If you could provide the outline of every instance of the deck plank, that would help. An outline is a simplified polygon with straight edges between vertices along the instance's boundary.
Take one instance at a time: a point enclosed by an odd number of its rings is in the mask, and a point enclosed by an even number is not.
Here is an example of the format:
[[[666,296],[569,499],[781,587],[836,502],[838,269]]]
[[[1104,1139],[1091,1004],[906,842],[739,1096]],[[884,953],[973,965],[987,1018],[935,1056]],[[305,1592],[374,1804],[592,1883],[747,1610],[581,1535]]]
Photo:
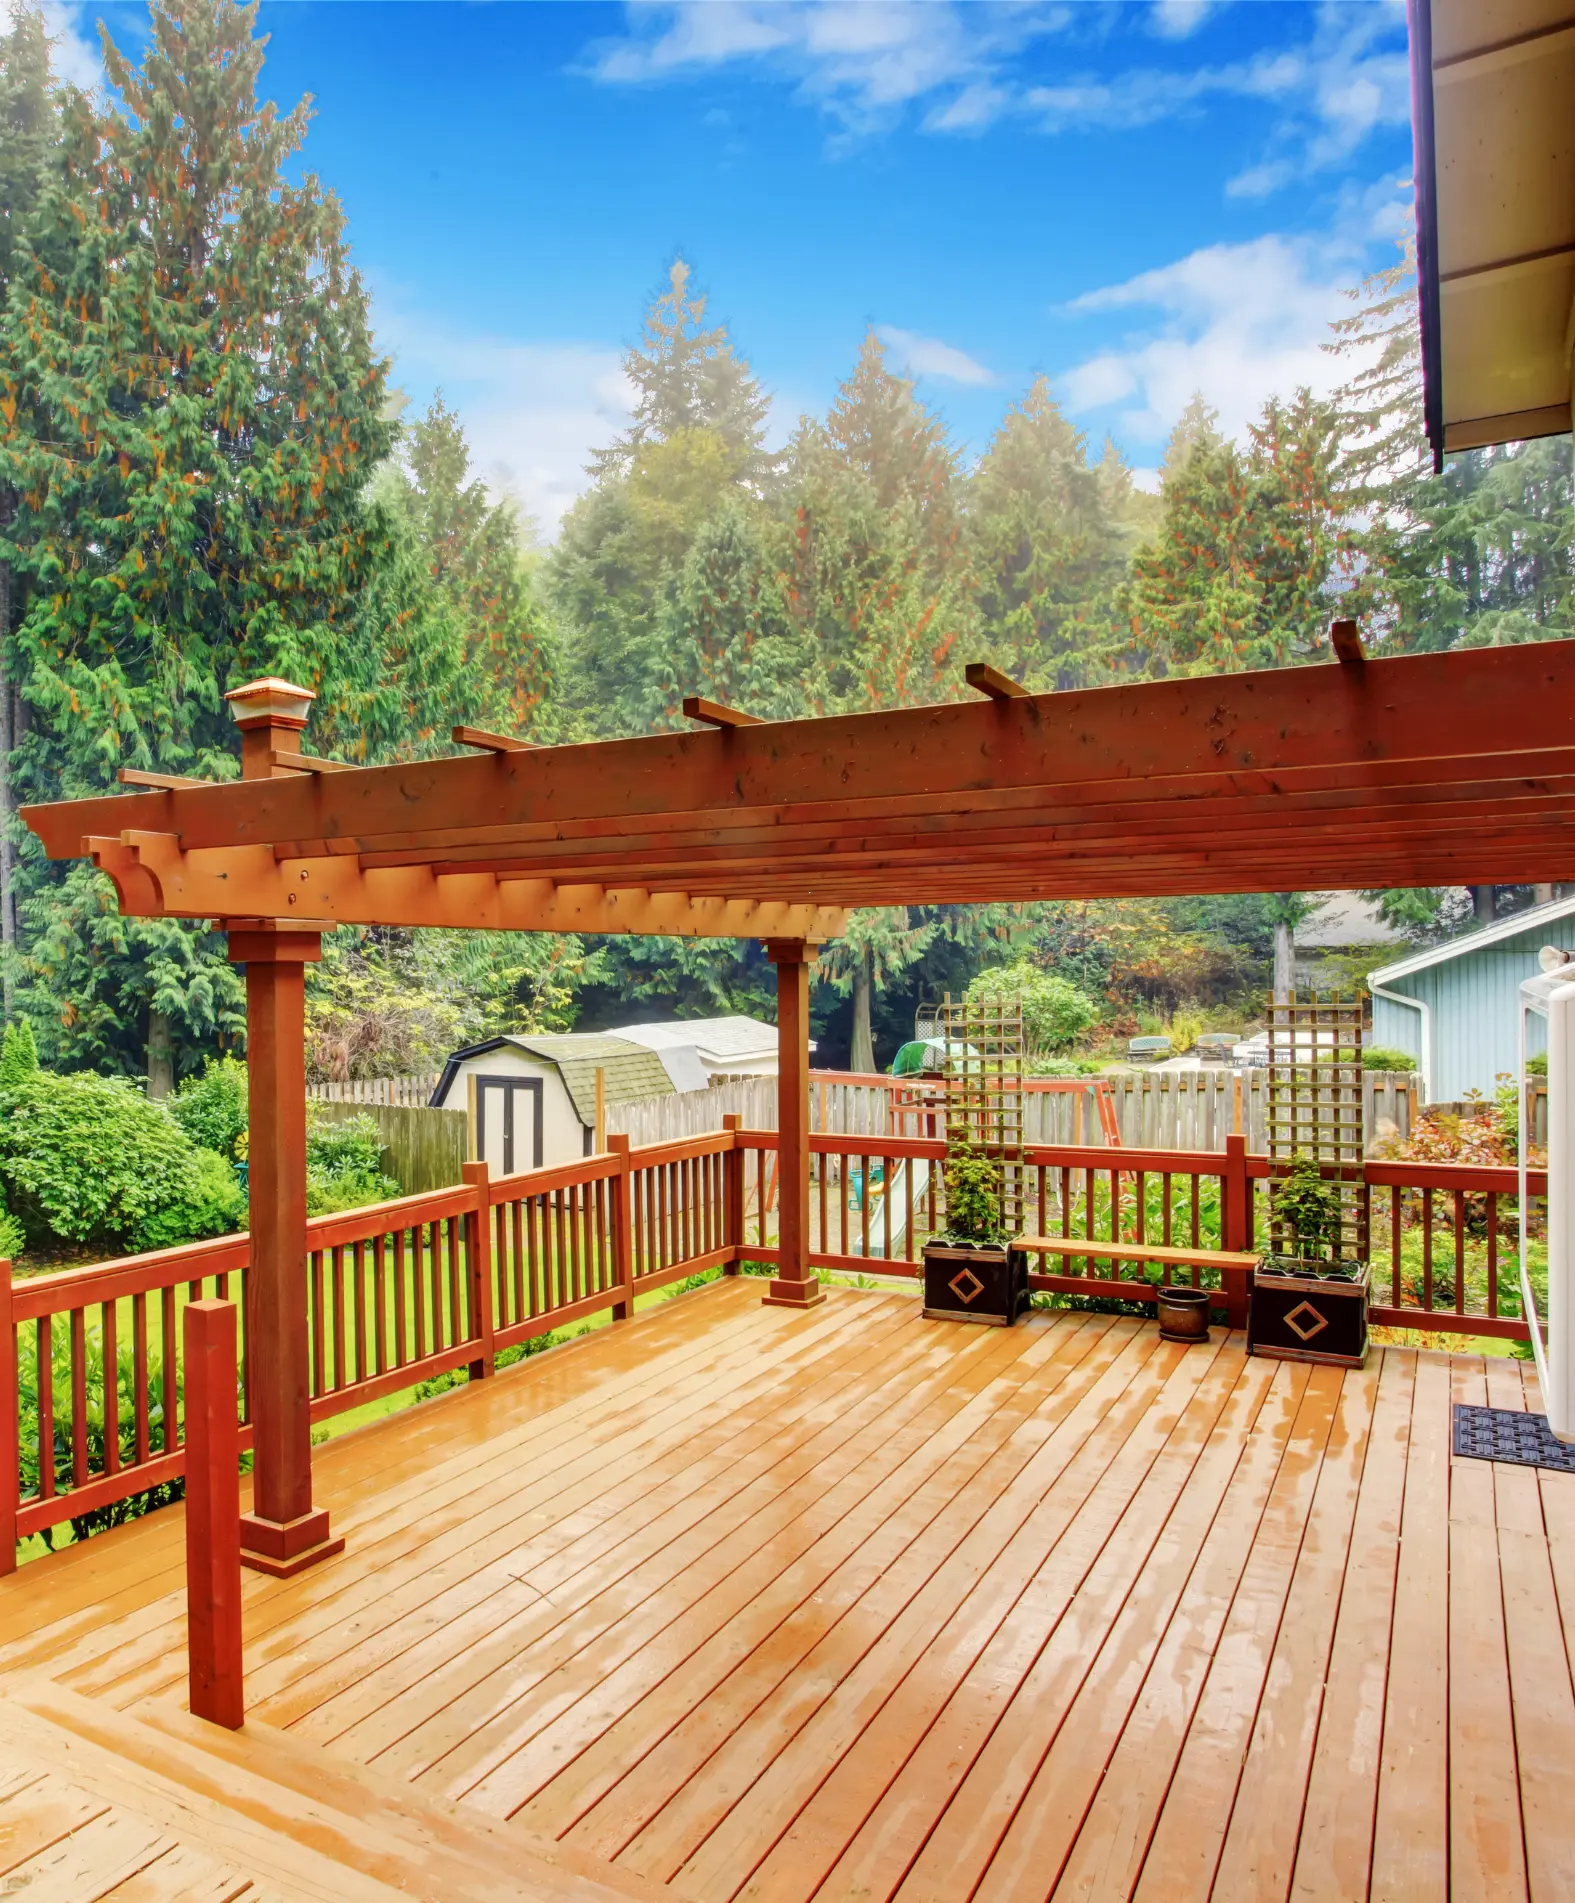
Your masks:
[[[1372,1898],[1444,1899],[1449,1895],[1449,1515],[1451,1394],[1447,1358],[1422,1352],[1416,1358],[1388,1673],[1370,1881]]]
[[[1214,1887],[1217,1896],[1287,1897],[1291,1888],[1309,1779],[1376,1402],[1379,1370],[1371,1368],[1345,1375],[1299,1555]]]
[[[1512,1903],[1528,1894],[1496,1527],[1492,1462],[1451,1458],[1449,1510],[1449,1567],[1450,1903]],[[1479,1358],[1456,1357],[1450,1365],[1451,1397],[1457,1403],[1486,1405],[1486,1384]]]
[[[1392,1348],[1382,1353],[1375,1410],[1331,1651],[1291,1889],[1295,1903],[1345,1903],[1368,1894],[1377,1793],[1415,1373],[1415,1355]]]

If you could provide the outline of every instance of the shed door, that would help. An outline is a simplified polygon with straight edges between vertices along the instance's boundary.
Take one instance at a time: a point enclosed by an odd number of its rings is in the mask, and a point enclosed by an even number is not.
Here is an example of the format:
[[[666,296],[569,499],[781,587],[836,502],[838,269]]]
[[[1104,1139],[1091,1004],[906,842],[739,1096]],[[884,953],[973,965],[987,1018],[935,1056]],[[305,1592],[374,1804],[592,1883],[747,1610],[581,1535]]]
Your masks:
[[[476,1097],[480,1157],[494,1173],[505,1174],[543,1165],[543,1079],[514,1076],[477,1074]]]

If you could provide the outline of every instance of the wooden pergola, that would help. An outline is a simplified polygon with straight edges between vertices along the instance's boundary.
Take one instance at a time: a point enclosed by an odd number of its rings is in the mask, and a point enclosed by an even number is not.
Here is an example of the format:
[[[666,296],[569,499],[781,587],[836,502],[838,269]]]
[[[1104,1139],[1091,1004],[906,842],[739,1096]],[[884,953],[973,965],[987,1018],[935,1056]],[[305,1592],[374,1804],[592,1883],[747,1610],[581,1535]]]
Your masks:
[[[778,970],[781,1253],[767,1301],[807,1307],[820,1298],[809,1257],[808,982],[815,951],[860,906],[1575,879],[1575,642],[1367,662],[1352,623],[1335,624],[1336,665],[1031,696],[985,666],[967,670],[978,702],[767,724],[701,700],[685,703],[701,730],[548,749],[460,727],[467,756],[355,769],[300,752],[311,694],[282,681],[258,682],[230,696],[243,737],[243,779],[224,785],[127,772],[130,794],[29,808],[23,815],[52,858],[91,857],[112,879],[128,916],[212,919],[247,972],[251,1132],[248,1344],[255,1430],[255,1508],[242,1529],[249,1564],[289,1574],[338,1549],[311,1486],[305,1261],[304,966],[319,957],[321,932],[342,923],[761,938]]]

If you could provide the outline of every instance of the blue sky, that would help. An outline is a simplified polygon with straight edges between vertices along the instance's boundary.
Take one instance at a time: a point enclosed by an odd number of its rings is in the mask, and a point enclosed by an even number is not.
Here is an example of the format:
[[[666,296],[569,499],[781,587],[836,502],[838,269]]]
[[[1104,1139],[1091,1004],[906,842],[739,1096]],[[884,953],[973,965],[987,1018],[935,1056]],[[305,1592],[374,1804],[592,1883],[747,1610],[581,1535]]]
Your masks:
[[[1174,417],[1195,387],[1239,430],[1269,392],[1336,377],[1320,346],[1344,285],[1392,256],[1405,220],[1410,147],[1403,8],[1396,0],[1151,0],[951,5],[942,0],[728,0],[623,6],[264,0],[265,89],[286,104],[309,92],[317,105],[305,161],[339,194],[397,383],[420,404],[440,385],[466,419],[483,473],[517,491],[547,534],[582,483],[586,451],[620,427],[625,396],[617,360],[673,253],[681,249],[773,397],[779,437],[804,410],[822,411],[873,323],[970,454],[981,450],[1004,409],[1040,371],[1095,442],[1109,430],[1138,469],[1152,470]],[[90,75],[93,8],[50,0],[64,65]],[[139,38],[140,10],[117,4],[105,14],[122,45]]]

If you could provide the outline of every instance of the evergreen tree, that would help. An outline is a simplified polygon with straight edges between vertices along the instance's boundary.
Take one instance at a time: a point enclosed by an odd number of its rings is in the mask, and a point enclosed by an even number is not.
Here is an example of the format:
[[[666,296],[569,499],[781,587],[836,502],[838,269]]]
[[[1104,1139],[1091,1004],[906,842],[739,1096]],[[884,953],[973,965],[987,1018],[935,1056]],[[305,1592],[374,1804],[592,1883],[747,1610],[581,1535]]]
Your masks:
[[[692,430],[712,431],[726,448],[732,479],[757,488],[770,481],[779,461],[766,450],[764,434],[771,403],[731,344],[725,325],[705,325],[707,298],[691,292],[691,268],[680,254],[670,266],[667,287],[652,300],[643,318],[640,344],[624,353],[623,368],[636,393],[634,423],[609,446],[593,454],[592,472],[599,477],[628,474],[641,450]]]
[[[886,370],[883,347],[871,332],[823,427],[805,419],[790,446],[791,494],[782,567],[788,609],[820,658],[811,702],[816,708],[854,711],[937,699],[958,672],[959,644],[972,642],[977,613],[967,549],[962,536],[956,462],[940,421],[915,397],[912,384]]]
[[[153,0],[150,42],[139,66],[104,42],[112,105],[72,95],[64,106],[62,152],[19,239],[0,341],[0,481],[20,498],[0,550],[19,582],[11,656],[30,729],[13,758],[32,798],[99,792],[123,763],[223,776],[235,771],[235,740],[220,696],[242,678],[281,673],[317,687],[331,715],[340,681],[367,665],[355,649],[360,591],[383,551],[377,520],[362,503],[368,476],[389,450],[382,362],[374,355],[361,283],[349,264],[339,207],[310,174],[294,185],[284,175],[305,134],[306,106],[284,115],[255,97],[263,43],[253,35],[255,11],[226,0]],[[30,861],[23,911],[38,939],[23,968],[47,994],[29,1007],[75,1049],[100,1005],[125,1026],[147,1021],[156,1047],[170,1027],[187,1049],[211,1041],[237,997],[237,977],[198,928],[168,927],[190,942],[172,961],[187,981],[165,982],[166,929],[127,920],[111,1008],[83,937],[96,913],[80,867],[63,876]]]
[[[705,299],[690,295],[688,267],[680,257],[672,268],[668,285],[645,312],[641,347],[626,353],[624,367],[638,394],[634,424],[592,460],[593,485],[569,511],[547,569],[547,584],[565,632],[562,676],[567,714],[594,733],[642,732],[670,700],[670,632],[663,614],[701,524],[723,506],[750,509],[773,483],[779,461],[764,448],[764,426],[769,404],[721,326],[705,326]]]
[[[1042,376],[1007,414],[968,485],[967,502],[982,625],[988,647],[999,663],[1030,684],[1049,689],[1085,684],[1094,666],[1095,623],[1108,620],[1109,596],[1125,570],[1121,517],[1131,480],[1119,459],[1104,474],[1088,466],[1085,439],[1066,421]]]
[[[1169,435],[1160,468],[1161,485],[1177,477],[1197,451],[1217,451],[1226,443],[1218,428],[1218,412],[1207,403],[1201,391],[1194,391]]]
[[[915,922],[906,907],[860,908],[849,913],[846,934],[826,947],[817,963],[817,975],[841,996],[851,995],[853,1008],[849,1068],[870,1075],[877,1069],[872,1032],[872,1007],[879,988],[920,961],[937,935],[938,926],[932,921]]]
[[[39,1068],[37,1051],[31,1025],[26,1018],[18,1018],[7,1023],[0,1052],[0,1092],[14,1088]]]
[[[454,687],[466,704],[456,718],[524,734],[540,729],[550,694],[555,660],[550,626],[536,595],[528,549],[528,530],[511,499],[492,500],[483,481],[471,475],[469,450],[459,418],[446,406],[439,391],[425,415],[408,430],[399,460],[379,490],[399,528],[425,552],[432,603],[443,602],[462,635]]]
[[[651,707],[651,723],[680,725],[682,697],[696,693],[774,720],[801,714],[816,661],[812,649],[787,612],[757,512],[738,501],[728,501],[701,525],[678,576],[669,576],[660,607],[661,661],[657,703]]]
[[[59,145],[59,120],[51,85],[48,41],[40,11],[24,5],[13,12],[10,33],[0,35],[0,311],[4,310],[17,259],[44,181],[46,168]],[[0,976],[8,1009],[12,998],[18,922],[16,886],[16,828],[11,783],[11,756],[20,736],[23,707],[16,690],[13,656],[13,574],[6,542],[21,497],[0,472]],[[12,422],[0,410],[0,430],[9,431]]]
[[[1136,559],[1128,599],[1128,665],[1157,674],[1212,673],[1286,665],[1324,650],[1333,584],[1351,558],[1336,479],[1337,421],[1333,409],[1302,390],[1288,404],[1271,398],[1245,452],[1205,428],[1179,425],[1164,462],[1161,533]]]

